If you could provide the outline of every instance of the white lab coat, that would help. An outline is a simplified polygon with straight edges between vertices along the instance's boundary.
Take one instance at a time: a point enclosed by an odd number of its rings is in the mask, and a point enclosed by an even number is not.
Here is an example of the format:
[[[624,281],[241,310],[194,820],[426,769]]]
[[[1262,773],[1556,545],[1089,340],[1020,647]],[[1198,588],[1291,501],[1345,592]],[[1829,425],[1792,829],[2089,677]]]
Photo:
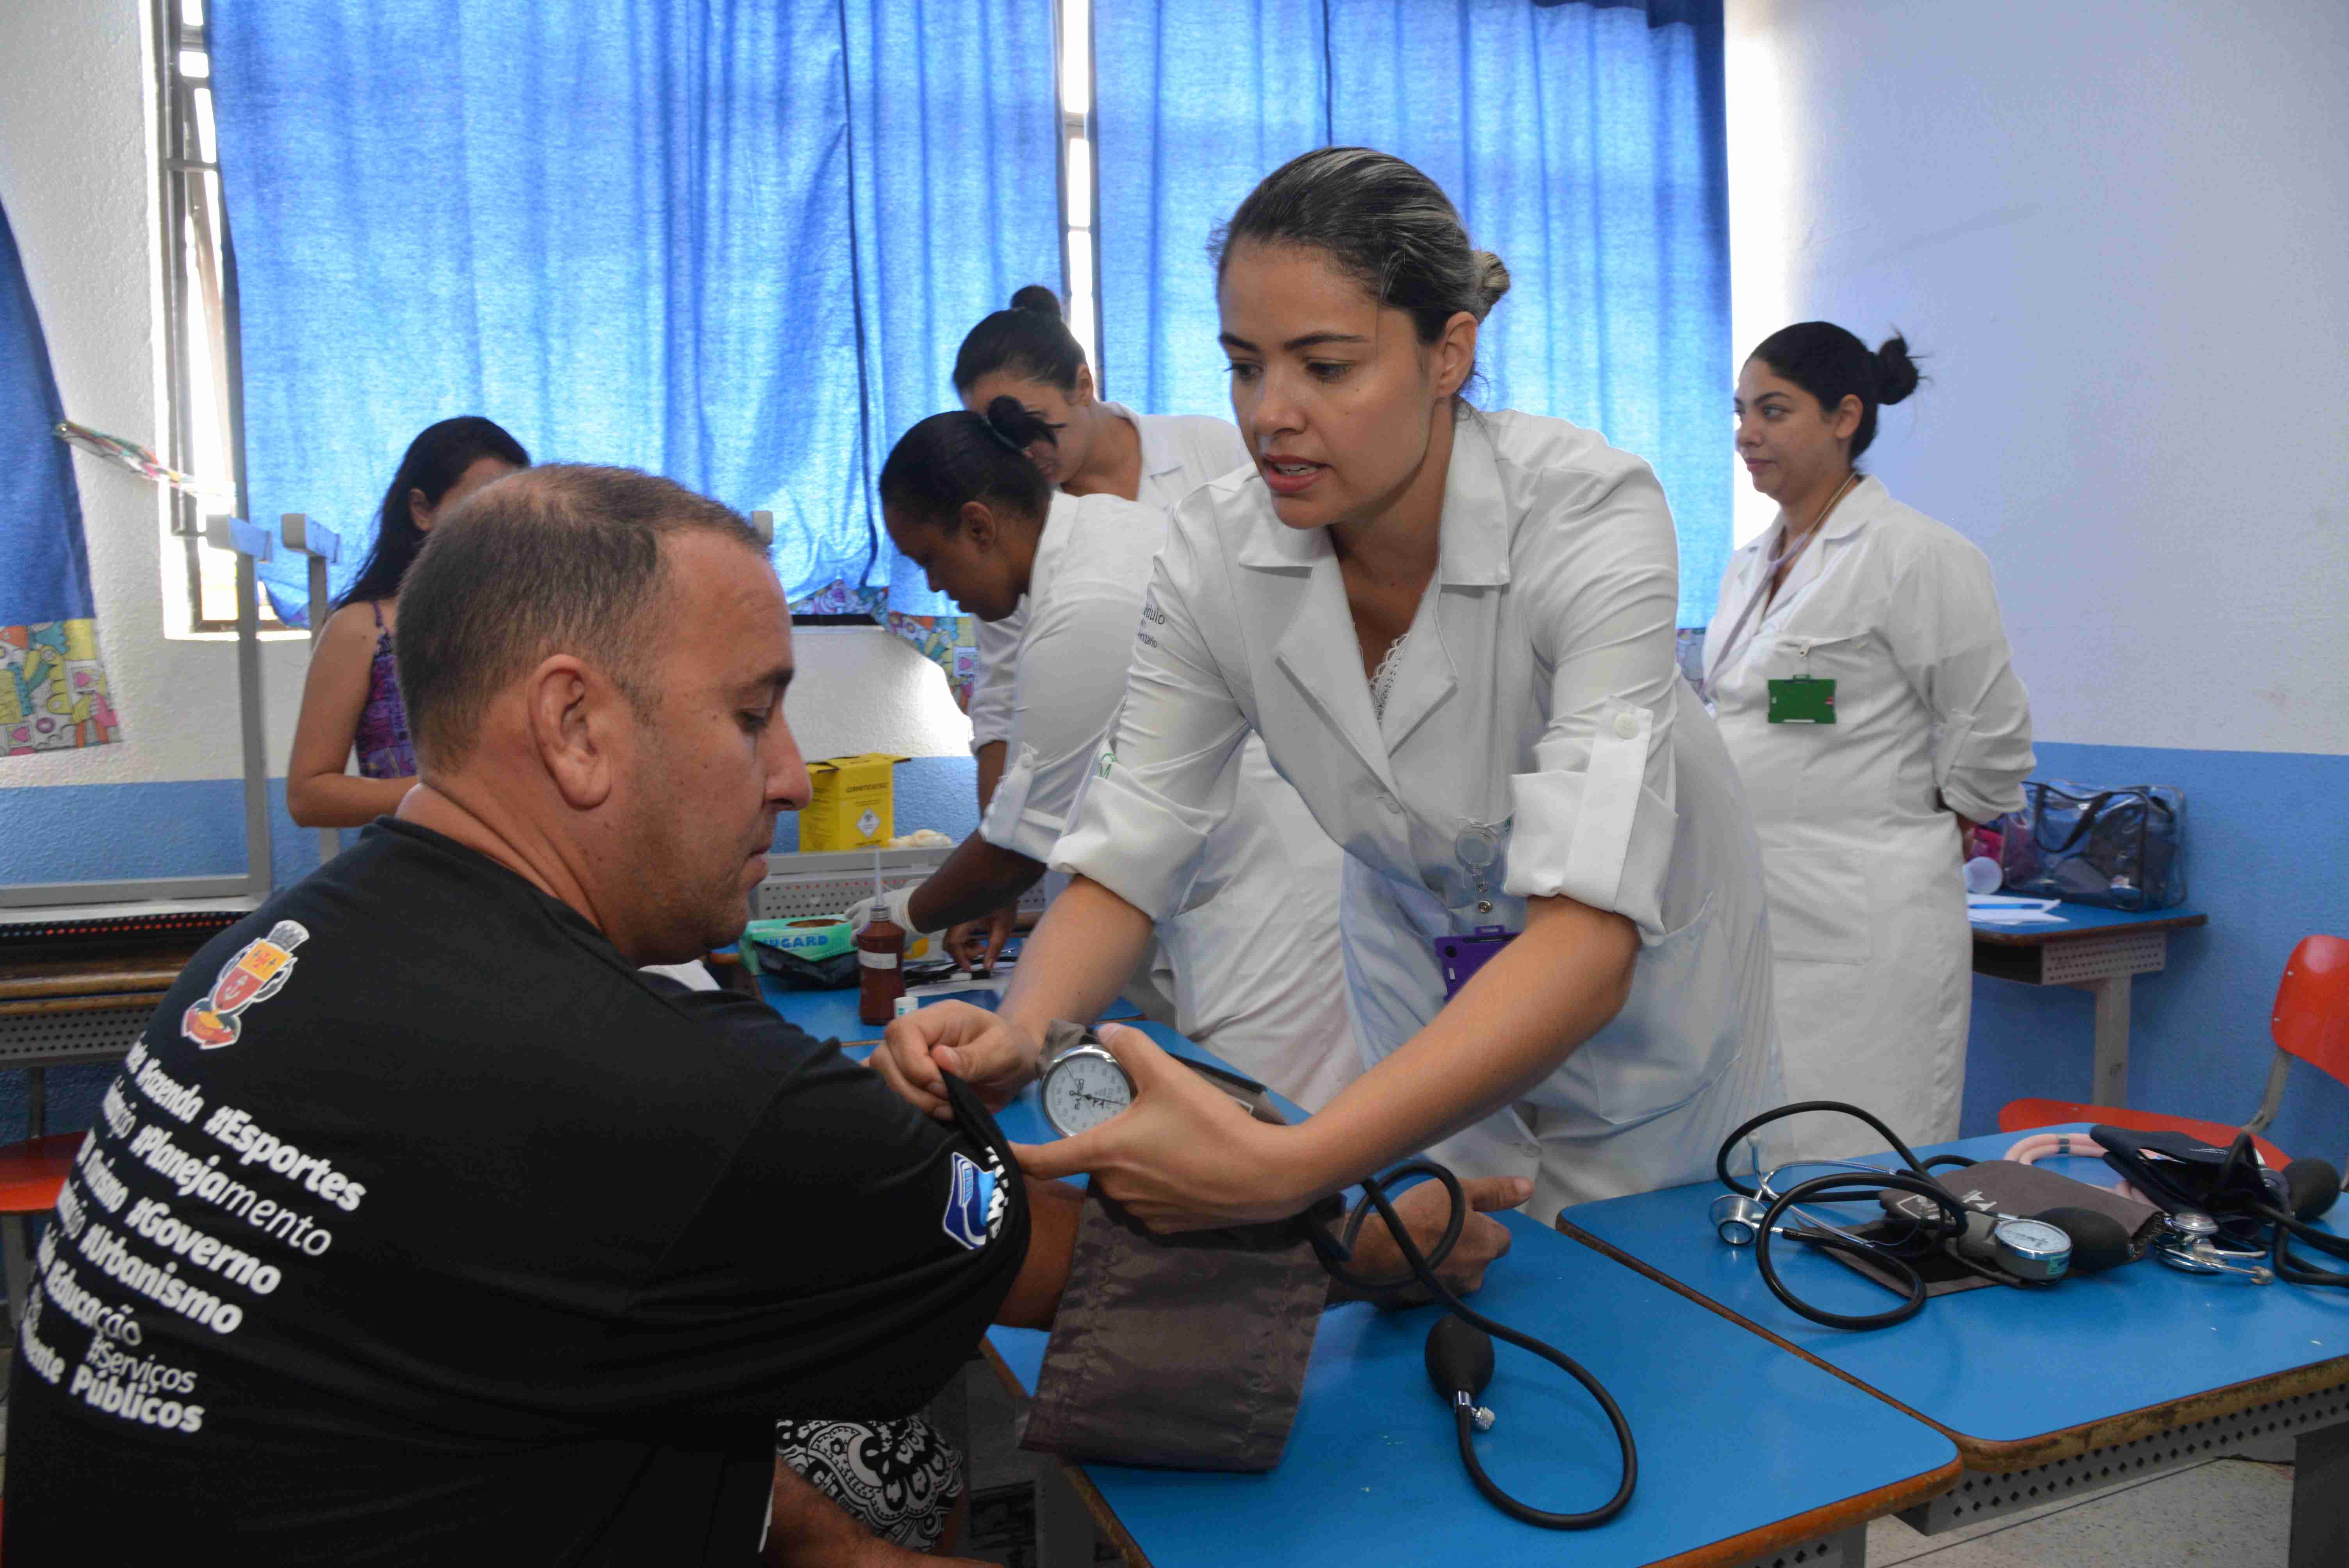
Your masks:
[[[2013,674],[1986,557],[1956,531],[1892,500],[1879,481],[1866,478],[1846,496],[1796,561],[1775,602],[1755,612],[1733,648],[1723,640],[1756,593],[1767,591],[1763,567],[1778,547],[1785,519],[1729,562],[1705,655],[1707,679],[1723,737],[1740,769],[1768,874],[1779,1034],[1791,1099],[1832,1099],[1868,1108],[1914,1147],[1959,1136],[1971,995],[1971,949],[1959,835],[1949,810],[1981,821],[2022,805],[2021,783],[2033,767],[2027,695]],[[1840,1157],[1875,1150],[1882,1140],[1861,1125],[1815,1116],[1785,1124],[1776,1148],[1781,1156]],[[1805,674],[1836,680],[1834,725],[1767,723],[1767,683]]]
[[[1103,403],[1104,410],[1134,425],[1141,438],[1141,476],[1135,502],[1167,514],[1196,487],[1252,460],[1236,428],[1227,421],[1206,416],[1139,416],[1120,404]],[[1013,696],[1012,672],[1027,624],[1028,607],[1025,599],[1010,616],[978,627],[975,683],[968,707],[974,752],[988,743],[1009,740]]]
[[[1232,761],[1237,805],[1215,836],[1182,911],[1158,928],[1177,1029],[1309,1109],[1318,1109],[1361,1070],[1347,1010],[1337,923],[1342,856],[1256,745]],[[1147,501],[1173,488],[1185,469],[1213,461],[1218,472],[1248,460],[1235,429],[1216,419],[1173,418],[1144,421],[1145,502],[1054,493],[1023,612],[1024,633],[1009,661],[1007,769],[980,831],[990,843],[1045,861],[1120,697],[1154,559],[1166,536],[1165,510]],[[1154,427],[1174,438],[1162,446],[1147,438]],[[1172,445],[1181,461],[1166,462],[1164,445]]]
[[[1761,865],[1730,759],[1675,664],[1676,545],[1662,490],[1645,464],[1564,421],[1503,413],[1462,417],[1447,477],[1438,566],[1406,642],[1381,719],[1375,716],[1338,563],[1326,531],[1285,528],[1254,469],[1220,478],[1185,502],[1156,568],[1119,723],[1054,858],[1154,914],[1176,906],[1224,805],[1223,764],[1252,730],[1348,858],[1340,923],[1359,1039],[1371,1061],[1395,1051],[1435,1016],[1444,994],[1432,940],[1493,923],[1521,930],[1527,895],[1568,896],[1630,919],[1642,944],[1624,1008],[1523,1099],[1440,1148],[1460,1173],[1535,1175],[1535,1210],[1702,1179],[1730,1127],[1779,1099]],[[1472,824],[1499,835],[1504,860],[1486,875],[1487,913],[1456,845]]]

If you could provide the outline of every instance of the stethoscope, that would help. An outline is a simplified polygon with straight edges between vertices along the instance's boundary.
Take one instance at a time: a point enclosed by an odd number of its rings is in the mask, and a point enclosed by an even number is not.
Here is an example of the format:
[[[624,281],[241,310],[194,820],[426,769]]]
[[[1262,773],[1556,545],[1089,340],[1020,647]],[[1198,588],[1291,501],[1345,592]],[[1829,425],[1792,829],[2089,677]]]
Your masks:
[[[1754,1247],[1759,1274],[1775,1296],[1799,1315],[1826,1326],[1857,1330],[1891,1326],[1917,1315],[1929,1295],[1918,1262],[1938,1253],[1990,1282],[2026,1288],[2059,1279],[2070,1264],[2071,1240],[2059,1227],[2040,1221],[1970,1211],[1930,1175],[1936,1166],[1965,1167],[1972,1161],[1949,1154],[1921,1161],[1882,1121],[1862,1109],[1841,1102],[1806,1100],[1767,1111],[1740,1126],[1725,1139],[1716,1155],[1717,1176],[1730,1190],[1709,1211],[1715,1232],[1726,1243]],[[1881,1136],[1908,1169],[1886,1170],[1848,1161],[1800,1162],[1779,1167],[1750,1186],[1731,1173],[1730,1155],[1757,1130],[1783,1118],[1813,1111],[1830,1111],[1860,1119]],[[1868,1261],[1896,1280],[1905,1300],[1880,1314],[1838,1314],[1815,1306],[1795,1296],[1780,1277],[1772,1256],[1771,1243],[1780,1237]],[[1868,1238],[1819,1220],[1799,1207],[1805,1201],[1840,1202],[1877,1199],[1889,1189],[1922,1201],[1923,1208],[1904,1200],[1891,1209],[1911,1222],[1909,1231],[1887,1238]],[[1833,1164],[1837,1170],[1777,1191],[1775,1179],[1800,1164]],[[1784,1223],[1790,1212],[1802,1222]]]

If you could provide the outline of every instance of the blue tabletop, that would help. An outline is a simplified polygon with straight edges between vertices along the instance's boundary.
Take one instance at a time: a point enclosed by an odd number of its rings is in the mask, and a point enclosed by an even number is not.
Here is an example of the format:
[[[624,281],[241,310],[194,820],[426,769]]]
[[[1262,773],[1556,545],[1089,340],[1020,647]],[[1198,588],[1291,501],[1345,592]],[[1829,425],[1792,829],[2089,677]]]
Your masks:
[[[1325,1314],[1313,1353],[1299,1413],[1281,1464],[1269,1474],[1247,1476],[1085,1465],[1085,1473],[1156,1568],[1247,1562],[1357,1568],[1363,1563],[1638,1564],[1689,1552],[1889,1488],[1912,1484],[1921,1497],[1956,1477],[1957,1449],[1944,1436],[1594,1251],[1511,1213],[1514,1250],[1492,1270],[1475,1305],[1490,1315],[1553,1341],[1588,1367],[1620,1403],[1640,1448],[1640,1486],[1622,1515],[1595,1531],[1557,1533],[1505,1517],[1475,1492],[1458,1459],[1453,1418],[1429,1387],[1422,1357],[1434,1307],[1389,1315],[1358,1303]],[[1617,1484],[1617,1451],[1603,1413],[1563,1372],[1514,1347],[1497,1344],[1497,1371],[1484,1398],[1498,1422],[1477,1441],[1481,1460],[1502,1487],[1538,1508],[1581,1510],[1602,1502]],[[1046,1344],[1042,1332],[997,1328],[989,1339],[1017,1378],[1032,1387]],[[1873,1512],[1920,1500],[1900,1496]]]
[[[1631,1270],[1515,1213],[1514,1245],[1475,1303],[1489,1315],[1552,1341],[1582,1362],[1619,1401],[1640,1447],[1640,1485],[1622,1515],[1593,1532],[1553,1532],[1508,1520],[1475,1492],[1459,1461],[1453,1418],[1429,1387],[1422,1357],[1433,1307],[1389,1315],[1360,1303],[1324,1315],[1299,1414],[1281,1465],[1265,1476],[1085,1466],[1085,1473],[1156,1568],[1247,1562],[1357,1568],[1364,1562],[1636,1564],[1696,1549],[1891,1487],[1956,1477],[1957,1449],[1940,1434]],[[1597,1506],[1617,1484],[1617,1452],[1606,1418],[1567,1374],[1515,1347],[1497,1344],[1498,1367],[1485,1399],[1499,1419],[1479,1441],[1480,1457],[1499,1484],[1536,1506],[1562,1511]],[[1040,1331],[995,1328],[989,1341],[1022,1386],[1033,1387],[1047,1338]],[[1019,1142],[1050,1139],[1031,1088],[998,1115],[1004,1132]],[[1168,1050],[1217,1061],[1160,1025],[1137,1025]]]
[[[1971,923],[1976,934],[2013,941],[2033,941],[2090,931],[2147,925],[2194,924],[2208,922],[2203,912],[2182,906],[2153,911],[2126,912],[2070,902],[2058,902],[2050,913],[2059,917],[2058,922],[2015,924]]]
[[[1568,1207],[1561,1220],[1972,1443],[2018,1442],[2349,1355],[2349,1292],[2186,1274],[2148,1259],[2101,1274],[2068,1278],[2044,1292],[1993,1287],[1936,1297],[1910,1321],[1884,1330],[1840,1331],[1808,1323],[1780,1304],[1759,1277],[1753,1251],[1720,1243],[1706,1215],[1719,1185],[1705,1183]],[[1791,1243],[1774,1247],[1773,1259],[1789,1287],[1829,1311],[1882,1311],[1896,1298],[1812,1249]],[[2002,1133],[1920,1150],[1920,1157],[1948,1151],[1982,1159],[2000,1158],[2022,1135]],[[2044,1168],[2104,1186],[2119,1180],[2099,1159],[2043,1161]]]
[[[780,1015],[817,1039],[834,1038],[846,1042],[878,1040],[882,1026],[863,1024],[858,1017],[859,993],[854,987],[824,991],[797,991],[785,989],[763,972],[758,978],[762,995]],[[925,1006],[938,1000],[960,1000],[992,1011],[999,995],[988,989],[925,997]],[[1139,1016],[1138,1011],[1122,997],[1103,1016],[1110,1020],[1131,1020]]]

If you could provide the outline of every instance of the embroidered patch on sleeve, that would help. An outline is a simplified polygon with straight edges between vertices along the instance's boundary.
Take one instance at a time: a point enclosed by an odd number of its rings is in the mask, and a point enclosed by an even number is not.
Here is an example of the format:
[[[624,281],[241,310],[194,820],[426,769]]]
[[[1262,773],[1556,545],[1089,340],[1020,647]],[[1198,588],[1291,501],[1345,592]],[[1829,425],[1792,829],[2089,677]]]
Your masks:
[[[970,1250],[982,1250],[999,1229],[1003,1211],[1004,1194],[1002,1180],[997,1171],[983,1168],[957,1150],[951,1155],[948,1190],[942,1222],[945,1231],[955,1242]]]

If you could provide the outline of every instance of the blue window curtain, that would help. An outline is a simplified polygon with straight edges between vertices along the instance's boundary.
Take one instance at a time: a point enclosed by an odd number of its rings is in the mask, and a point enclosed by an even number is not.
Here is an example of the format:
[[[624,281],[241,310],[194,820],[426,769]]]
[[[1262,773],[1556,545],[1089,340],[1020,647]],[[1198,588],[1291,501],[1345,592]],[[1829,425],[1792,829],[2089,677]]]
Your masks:
[[[1481,337],[1485,404],[1572,419],[1651,461],[1667,489],[1680,534],[1682,625],[1708,623],[1731,542],[1726,160],[1720,0],[1541,4],[1519,0],[1103,0],[1097,14],[1103,356],[1112,391],[1154,412],[1215,412],[1226,405],[1206,236],[1266,171],[1313,144],[1361,144],[1390,151],[1427,171],[1458,204],[1475,242],[1504,258],[1514,284]]]
[[[1013,291],[1033,282],[1059,290],[1062,274],[1052,6],[1045,0],[864,0],[845,6],[855,272],[854,304],[864,339],[865,442],[874,479],[897,437],[922,418],[956,406],[950,369],[962,339],[983,315],[1007,305]],[[904,614],[953,615],[952,603],[929,592],[921,571],[885,544],[871,584],[886,587],[890,609]],[[825,311],[851,308],[844,294],[808,302]]]
[[[1050,21],[1025,0],[925,6],[902,15],[832,0],[608,0],[549,7],[486,0],[219,0],[210,18],[225,201],[237,242],[248,496],[256,520],[303,511],[366,542],[381,494],[414,433],[452,413],[481,413],[508,426],[538,459],[619,463],[660,472],[739,508],[776,513],[775,564],[794,597],[835,581],[885,585],[894,573],[870,488],[890,439],[949,397],[930,345],[913,341],[920,295],[975,320],[985,303],[957,270],[976,253],[1058,260]],[[916,135],[931,186],[874,163]],[[300,613],[298,562],[271,571],[280,612]],[[938,612],[916,575],[902,611]],[[951,249],[931,236],[940,205],[951,209]],[[1045,150],[1024,169],[1006,142]]]

